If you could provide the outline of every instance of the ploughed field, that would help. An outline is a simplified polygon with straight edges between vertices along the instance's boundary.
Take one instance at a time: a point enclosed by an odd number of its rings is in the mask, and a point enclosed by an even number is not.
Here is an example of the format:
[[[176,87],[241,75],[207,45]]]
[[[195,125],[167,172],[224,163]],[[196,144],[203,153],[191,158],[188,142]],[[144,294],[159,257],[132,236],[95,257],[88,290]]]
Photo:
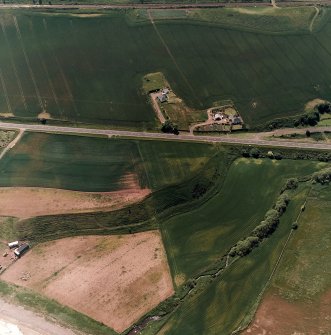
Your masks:
[[[201,109],[209,107],[215,102],[231,98],[247,125],[253,126],[267,122],[277,117],[288,116],[302,112],[306,102],[315,98],[330,99],[331,69],[330,54],[331,22],[326,9],[317,18],[310,32],[309,27],[315,13],[314,8],[307,8],[283,17],[273,12],[241,12],[237,10],[212,12],[169,11],[164,13],[152,11],[150,15],[134,11],[112,11],[96,15],[56,12],[38,12],[10,11],[0,13],[0,116],[5,117],[16,117],[30,122],[38,117],[51,118],[62,122],[94,124],[109,127],[120,127],[144,129],[155,129],[157,121],[147,97],[142,90],[142,77],[148,73],[162,71],[174,91],[190,108]],[[287,27],[283,31],[276,27]],[[150,24],[153,17],[155,25]],[[268,29],[262,28],[267,24]]]
[[[173,294],[172,282],[160,234],[156,232],[146,232],[132,235],[120,235],[104,237],[93,236],[68,238],[38,245],[23,258],[12,265],[0,279],[22,286],[31,288],[61,303],[87,315],[96,320],[105,324],[120,333],[161,301]]]

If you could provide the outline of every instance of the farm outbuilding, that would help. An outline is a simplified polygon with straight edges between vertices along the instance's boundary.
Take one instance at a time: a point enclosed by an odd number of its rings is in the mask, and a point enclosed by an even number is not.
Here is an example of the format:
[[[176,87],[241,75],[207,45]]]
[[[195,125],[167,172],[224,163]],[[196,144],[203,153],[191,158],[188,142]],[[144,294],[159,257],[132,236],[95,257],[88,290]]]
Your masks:
[[[10,242],[9,241],[8,246],[11,250],[13,248],[17,248],[19,246],[19,242],[17,241],[13,241],[15,242]]]
[[[168,98],[169,97],[165,94],[160,94],[162,95],[158,96],[158,98],[161,103],[166,102],[167,102]]]
[[[22,255],[28,251],[29,247],[30,246],[26,243],[23,243],[23,244],[16,249],[15,249],[14,253],[17,257],[21,257]]]

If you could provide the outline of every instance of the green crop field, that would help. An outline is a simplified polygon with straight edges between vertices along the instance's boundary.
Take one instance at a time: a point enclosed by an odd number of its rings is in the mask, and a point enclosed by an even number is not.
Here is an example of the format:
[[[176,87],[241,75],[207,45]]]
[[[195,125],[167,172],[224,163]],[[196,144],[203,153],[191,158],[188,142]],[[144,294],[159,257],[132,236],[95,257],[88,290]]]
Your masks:
[[[206,144],[195,144],[175,142],[126,140],[62,135],[56,135],[36,133],[25,133],[18,144],[4,156],[0,163],[0,186],[24,186],[61,188],[84,191],[112,191],[125,188],[126,178],[133,175],[138,185],[156,190],[165,186],[178,183],[188,178],[203,167],[216,150],[215,146]]]
[[[311,7],[298,10],[284,9],[277,12],[268,10],[218,10],[183,12],[167,11],[162,15],[157,11],[150,12],[155,21],[154,27],[145,11],[111,11],[90,15],[86,12],[65,13],[60,11],[46,12],[9,11],[1,13],[0,50],[0,116],[17,118],[33,122],[42,111],[58,122],[82,123],[110,127],[119,127],[145,129],[155,129],[157,123],[154,113],[142,88],[142,77],[149,73],[162,72],[174,91],[190,107],[197,109],[206,109],[218,100],[231,99],[249,126],[266,123],[274,118],[302,113],[306,102],[315,98],[331,100],[330,48],[331,24],[328,10],[324,8],[315,20],[311,31],[311,22],[315,14],[315,9]]]
[[[300,217],[298,224],[298,230],[294,232],[284,253],[282,260],[269,289],[266,293],[266,298],[262,302],[262,306],[265,302],[270,309],[268,302],[272,296],[277,297],[279,303],[283,305],[286,312],[278,311],[274,314],[272,321],[276,323],[279,330],[283,334],[293,334],[294,331],[313,334],[321,333],[327,334],[331,331],[330,314],[330,308],[331,304],[330,299],[331,280],[330,269],[331,263],[330,240],[331,191],[330,186],[313,185],[312,189],[309,195],[305,210]],[[296,312],[296,319],[289,323],[286,317],[286,313],[291,317]],[[266,313],[269,313],[269,309],[266,309]]]
[[[291,224],[300,211],[300,207],[307,194],[307,188],[301,188],[296,194],[286,213],[282,219],[276,232],[260,246],[251,252],[248,256],[241,258],[231,265],[213,281],[210,280],[201,285],[204,289],[189,297],[173,314],[165,326],[165,330],[162,334],[198,334],[213,334],[226,335],[230,334],[241,326],[245,325],[256,308],[259,300],[259,295],[263,289],[275,265],[285,241],[291,229]]]
[[[323,167],[324,163],[284,160],[280,161],[262,160],[251,160],[242,158],[233,163],[228,173],[224,184],[220,192],[202,206],[189,212],[172,218],[162,223],[161,228],[163,234],[172,273],[176,282],[181,283],[186,280],[197,275],[203,269],[213,263],[221,256],[235,243],[250,232],[263,218],[266,212],[274,202],[283,184],[287,178],[312,173],[318,166]]]

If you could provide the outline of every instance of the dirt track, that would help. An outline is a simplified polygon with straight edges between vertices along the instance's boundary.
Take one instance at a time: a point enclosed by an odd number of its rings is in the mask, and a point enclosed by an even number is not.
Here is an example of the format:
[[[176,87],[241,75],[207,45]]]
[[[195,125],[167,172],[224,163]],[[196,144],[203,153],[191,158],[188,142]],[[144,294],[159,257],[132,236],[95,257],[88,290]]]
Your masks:
[[[50,322],[45,319],[41,316],[35,313],[25,309],[23,307],[12,304],[0,299],[0,334],[25,335],[72,335],[76,334],[72,331]],[[11,333],[4,333],[5,329],[7,332],[7,327],[4,325],[8,323],[18,326],[18,331]]]

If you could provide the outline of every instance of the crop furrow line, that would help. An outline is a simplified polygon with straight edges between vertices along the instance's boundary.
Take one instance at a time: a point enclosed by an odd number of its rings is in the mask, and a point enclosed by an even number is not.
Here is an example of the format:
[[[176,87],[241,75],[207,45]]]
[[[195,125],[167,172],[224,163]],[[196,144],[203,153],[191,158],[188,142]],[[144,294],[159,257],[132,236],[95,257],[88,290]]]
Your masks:
[[[5,27],[3,21],[2,17],[0,20],[0,22],[2,29],[3,34],[5,38],[8,49],[11,55],[10,60],[11,60],[11,64],[14,72],[15,77],[17,82],[21,97],[25,110],[26,111],[28,110],[22,86],[21,81],[18,75],[18,73],[13,57],[13,55],[8,38]]]
[[[2,70],[0,67],[0,77],[3,90],[3,91],[7,105],[8,109],[8,111],[11,115],[12,114],[12,110],[6,86],[3,76]]]
[[[37,84],[31,65],[29,58],[26,51],[22,37],[17,19],[14,15],[13,17],[14,23],[18,37],[20,41],[21,46],[24,56],[26,63],[28,67],[31,78],[34,86],[39,104],[41,108],[41,111],[44,111],[44,107],[40,94]]]

